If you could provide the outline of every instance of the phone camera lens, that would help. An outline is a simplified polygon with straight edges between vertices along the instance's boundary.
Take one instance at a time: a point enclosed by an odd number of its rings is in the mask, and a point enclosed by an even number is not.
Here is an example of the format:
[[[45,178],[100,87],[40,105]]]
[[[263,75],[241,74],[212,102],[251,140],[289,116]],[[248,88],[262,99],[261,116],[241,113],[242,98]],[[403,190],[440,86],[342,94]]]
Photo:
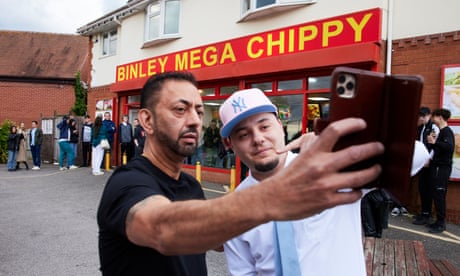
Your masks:
[[[345,92],[345,88],[341,86],[339,87],[337,87],[337,92],[339,95],[343,95]]]
[[[347,82],[346,86],[347,90],[353,90],[354,88],[354,83],[350,81],[351,82]]]
[[[344,83],[346,80],[346,76],[344,75],[340,75],[338,78],[338,82],[340,83]]]

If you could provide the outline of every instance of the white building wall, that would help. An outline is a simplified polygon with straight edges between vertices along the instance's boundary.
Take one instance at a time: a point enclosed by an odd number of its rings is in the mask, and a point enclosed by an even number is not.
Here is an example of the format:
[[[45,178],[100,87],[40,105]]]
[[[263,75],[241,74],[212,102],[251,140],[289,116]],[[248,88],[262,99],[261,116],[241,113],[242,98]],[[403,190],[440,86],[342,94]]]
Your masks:
[[[115,67],[119,65],[196,47],[289,26],[374,8],[382,8],[382,39],[386,41],[387,31],[388,0],[351,1],[320,0],[310,5],[303,6],[267,17],[238,23],[241,8],[239,0],[194,0],[192,1],[181,1],[181,17],[180,28],[181,38],[147,48],[142,49],[144,38],[145,13],[141,12],[122,20],[122,25],[118,28],[117,55],[108,57],[100,57],[102,42],[95,43],[93,50],[93,72],[92,87],[107,85],[115,82]],[[460,30],[460,21],[457,14],[460,9],[460,0],[431,1],[425,0],[392,0],[394,5],[393,26],[393,39]]]

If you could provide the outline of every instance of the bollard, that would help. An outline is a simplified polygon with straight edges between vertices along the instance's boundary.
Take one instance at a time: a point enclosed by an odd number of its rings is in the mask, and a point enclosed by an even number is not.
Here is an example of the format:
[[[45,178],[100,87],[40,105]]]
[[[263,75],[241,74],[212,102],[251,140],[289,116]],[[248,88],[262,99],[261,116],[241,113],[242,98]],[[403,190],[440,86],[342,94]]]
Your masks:
[[[199,160],[198,162],[197,160],[195,169],[196,171],[196,177],[197,181],[201,184],[201,164]]]
[[[122,158],[122,163],[124,166],[127,162],[127,156],[126,152],[124,152]]]
[[[106,171],[110,171],[110,153],[111,152],[107,151],[105,153],[105,169]]]
[[[236,180],[236,170],[234,165],[232,165],[230,173],[230,191],[233,192],[235,188]]]

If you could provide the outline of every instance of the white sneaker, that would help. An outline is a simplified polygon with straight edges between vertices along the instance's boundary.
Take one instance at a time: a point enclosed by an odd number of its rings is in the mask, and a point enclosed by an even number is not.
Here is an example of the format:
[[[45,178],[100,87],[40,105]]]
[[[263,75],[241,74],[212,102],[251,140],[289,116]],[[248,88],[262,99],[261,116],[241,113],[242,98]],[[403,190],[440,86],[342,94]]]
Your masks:
[[[391,212],[391,215],[394,216],[394,217],[399,215],[400,213],[400,212],[399,208],[396,207],[395,206]]]
[[[401,207],[400,210],[401,215],[406,216],[408,216],[409,213],[408,212],[406,209],[407,208]]]
[[[34,170],[40,170],[40,167],[36,166],[35,166],[31,169]]]
[[[103,173],[105,172],[93,172],[92,174],[96,176],[101,175],[105,174]]]
[[[64,171],[68,169],[65,167],[60,167],[59,171],[60,169],[60,171]]]
[[[72,165],[68,168],[71,170],[79,168],[78,166]]]

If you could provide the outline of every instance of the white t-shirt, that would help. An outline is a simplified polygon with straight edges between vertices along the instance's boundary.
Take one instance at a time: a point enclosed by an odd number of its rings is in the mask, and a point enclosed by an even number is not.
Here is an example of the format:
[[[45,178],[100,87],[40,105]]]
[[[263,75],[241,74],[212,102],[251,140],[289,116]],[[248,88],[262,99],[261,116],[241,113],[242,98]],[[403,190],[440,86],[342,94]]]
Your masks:
[[[297,251],[302,275],[328,276],[333,275],[346,275],[355,276],[366,275],[365,260],[363,250],[360,205],[360,199],[352,204],[342,205],[326,210],[319,214],[302,220],[293,221],[293,226]],[[258,226],[238,236],[224,244],[228,267],[230,275],[240,276],[245,275],[275,275],[273,238],[273,221]],[[245,189],[259,182],[250,175],[238,186],[236,190]],[[297,154],[289,153],[286,161],[287,165],[295,158]],[[244,210],[249,212],[252,210]]]

